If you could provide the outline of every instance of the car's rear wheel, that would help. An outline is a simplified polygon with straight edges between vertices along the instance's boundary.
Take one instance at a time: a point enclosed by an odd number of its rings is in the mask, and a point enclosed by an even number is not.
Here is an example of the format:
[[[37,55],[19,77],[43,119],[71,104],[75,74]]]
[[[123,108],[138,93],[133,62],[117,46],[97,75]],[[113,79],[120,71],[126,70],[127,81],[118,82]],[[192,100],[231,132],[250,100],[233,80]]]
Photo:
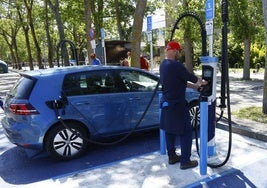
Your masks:
[[[200,110],[198,101],[194,101],[189,104],[189,108],[191,123],[193,127],[194,131],[195,129],[199,129],[200,123]]]
[[[88,138],[88,135],[86,129],[79,124],[78,123],[70,122],[65,122],[66,126],[70,128],[68,130],[64,125],[60,124],[58,124],[51,129],[48,133],[46,137],[45,144],[45,148],[49,155],[58,160],[70,160],[78,157],[84,154],[87,148],[89,143],[85,140],[82,138]]]

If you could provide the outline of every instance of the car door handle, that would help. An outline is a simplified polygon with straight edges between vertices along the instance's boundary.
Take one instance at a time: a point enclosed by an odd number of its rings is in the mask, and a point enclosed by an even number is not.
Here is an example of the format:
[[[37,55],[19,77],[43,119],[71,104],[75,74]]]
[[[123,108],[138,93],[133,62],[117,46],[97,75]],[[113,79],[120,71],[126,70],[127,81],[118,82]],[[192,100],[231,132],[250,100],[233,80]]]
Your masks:
[[[132,97],[134,98],[129,98],[129,101],[137,100],[141,100],[141,98],[137,97]]]
[[[78,102],[74,104],[78,105],[89,105],[91,103],[89,102]]]

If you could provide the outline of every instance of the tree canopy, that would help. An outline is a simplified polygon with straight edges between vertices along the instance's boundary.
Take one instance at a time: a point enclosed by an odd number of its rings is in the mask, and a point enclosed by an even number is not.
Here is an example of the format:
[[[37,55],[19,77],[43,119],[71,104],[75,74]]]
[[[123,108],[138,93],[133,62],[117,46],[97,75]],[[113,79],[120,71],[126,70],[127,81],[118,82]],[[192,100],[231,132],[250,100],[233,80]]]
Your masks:
[[[80,61],[84,61],[86,54],[86,48],[89,54],[92,49],[90,44],[89,33],[92,27],[95,32],[95,38],[100,41],[101,34],[100,29],[105,28],[105,40],[123,40],[131,42],[137,40],[131,40],[135,31],[140,32],[141,40],[137,45],[141,45],[141,42],[147,43],[145,33],[142,33],[142,28],[139,23],[134,26],[134,21],[138,3],[141,1],[133,0],[126,1],[122,0],[86,0],[82,1],[60,0],[41,0],[37,1],[31,0],[1,0],[1,6],[0,37],[1,45],[0,58],[6,61],[13,66],[21,68],[22,63],[28,63],[33,70],[33,64],[42,67],[45,61],[49,61],[47,65],[51,67],[55,64],[57,47],[60,40],[65,39],[69,39],[75,44],[78,56]],[[241,67],[246,66],[248,70],[259,65],[264,68],[265,62],[265,42],[261,40],[264,36],[264,29],[262,7],[261,1],[239,0],[229,0],[229,63],[230,67]],[[165,9],[167,19],[172,23],[183,13],[187,11],[192,11],[198,14],[205,24],[205,0],[165,0],[167,1],[148,0],[144,8],[144,16],[157,14],[157,9],[161,8]],[[185,45],[187,51],[191,50],[192,54],[186,57],[187,66],[192,69],[201,52],[201,44],[199,27],[195,20],[188,18],[180,22],[179,29],[174,36]],[[216,56],[220,57],[221,51],[221,1],[215,1],[215,29],[214,52]],[[164,31],[165,35],[165,41],[169,40],[172,25],[168,24]],[[153,39],[157,38],[155,30],[153,32]],[[71,54],[68,54],[68,58],[73,58]],[[154,50],[157,50],[154,40]],[[66,46],[66,51],[70,47]],[[141,28],[136,30],[138,26]]]

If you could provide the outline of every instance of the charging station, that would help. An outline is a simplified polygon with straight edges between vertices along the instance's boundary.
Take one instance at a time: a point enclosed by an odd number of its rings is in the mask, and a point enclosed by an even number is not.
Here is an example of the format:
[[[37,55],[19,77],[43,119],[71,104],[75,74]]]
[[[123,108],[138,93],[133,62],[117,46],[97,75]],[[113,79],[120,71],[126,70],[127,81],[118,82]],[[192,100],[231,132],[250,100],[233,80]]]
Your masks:
[[[223,22],[222,35],[221,74],[221,104],[219,105],[221,109],[221,114],[219,119],[222,117],[224,108],[228,108],[229,139],[227,156],[223,162],[219,164],[207,164],[208,157],[215,156],[216,151],[215,134],[215,129],[217,121],[216,116],[216,87],[217,77],[216,75],[217,71],[218,57],[213,57],[213,21],[215,13],[215,0],[206,0],[205,6],[206,20],[205,28],[204,28],[201,20],[197,14],[192,12],[186,12],[180,15],[180,16],[176,21],[172,30],[171,39],[172,40],[176,29],[179,29],[178,24],[182,19],[188,16],[195,18],[198,22],[201,28],[202,48],[202,55],[200,59],[202,66],[202,79],[206,80],[208,84],[202,87],[201,95],[200,100],[200,175],[206,175],[207,171],[207,166],[213,168],[217,168],[222,166],[226,164],[229,159],[231,153],[232,135],[232,128],[231,117],[229,83],[229,74],[227,68],[228,68],[227,37],[228,9],[228,0],[222,0],[221,6],[222,10],[222,20]],[[165,141],[165,134],[163,130],[160,130],[160,154],[166,154]],[[206,41],[208,35],[209,47],[209,53],[207,56]],[[198,150],[198,140],[196,137],[196,144]],[[227,105],[226,107],[225,100],[227,97]]]
[[[202,65],[202,78],[208,82],[203,88],[201,92],[200,103],[200,174],[202,175],[206,174],[207,166],[207,157],[215,156],[215,141],[216,109],[216,85],[217,77],[216,77],[218,58],[216,57],[204,56],[206,57],[200,57]]]
[[[202,65],[202,79],[206,80],[208,83],[203,89],[201,93],[201,98],[207,98],[208,106],[208,152],[208,156],[213,156],[215,153],[215,138],[216,112],[216,88],[217,76],[216,78],[217,68],[218,59],[219,58],[215,57],[205,56],[207,57],[200,57],[200,58]]]

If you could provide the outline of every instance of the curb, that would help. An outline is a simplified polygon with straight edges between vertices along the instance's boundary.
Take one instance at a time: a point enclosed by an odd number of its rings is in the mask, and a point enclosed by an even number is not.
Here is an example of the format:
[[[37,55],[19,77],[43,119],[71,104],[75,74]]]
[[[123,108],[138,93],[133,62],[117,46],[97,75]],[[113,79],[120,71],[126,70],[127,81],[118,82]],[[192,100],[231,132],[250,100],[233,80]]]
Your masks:
[[[245,120],[238,119],[234,117],[233,116],[232,125],[232,132],[241,135],[246,136],[250,138],[256,139],[262,141],[267,142],[267,125],[262,123],[257,122],[245,119]],[[223,130],[229,131],[228,119],[224,118],[217,123],[217,128],[219,128]]]

